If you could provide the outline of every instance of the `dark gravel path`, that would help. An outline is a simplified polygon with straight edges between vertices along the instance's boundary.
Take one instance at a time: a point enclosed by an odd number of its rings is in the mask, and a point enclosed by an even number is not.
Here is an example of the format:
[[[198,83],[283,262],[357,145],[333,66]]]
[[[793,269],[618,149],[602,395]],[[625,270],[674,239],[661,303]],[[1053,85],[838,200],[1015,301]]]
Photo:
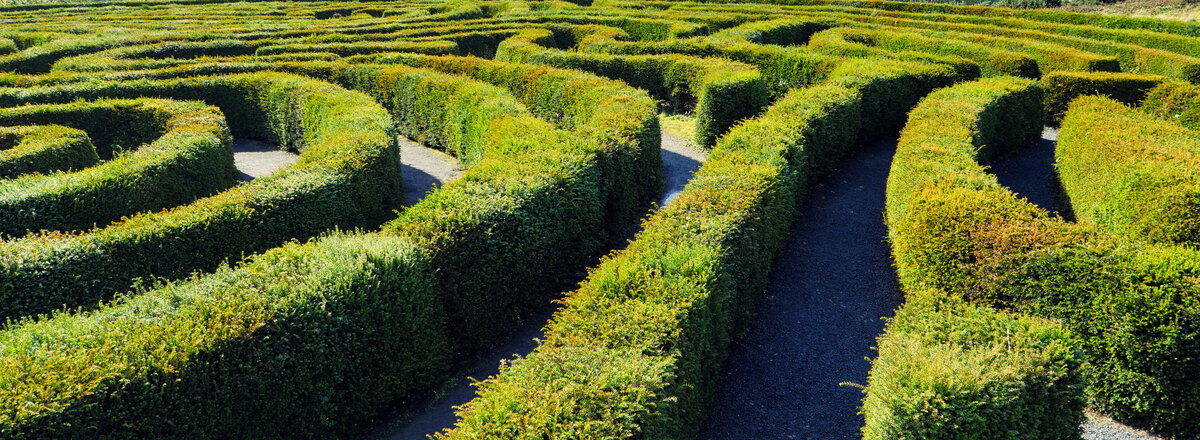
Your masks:
[[[1030,202],[1046,210],[1052,215],[1058,214],[1068,221],[1073,221],[1068,202],[1063,198],[1054,169],[1054,150],[1059,130],[1047,128],[1040,139],[1025,149],[998,158],[992,165],[989,171],[995,175],[1000,183]],[[1087,410],[1087,420],[1083,426],[1083,440],[1160,440],[1160,438],[1143,431],[1126,426],[1103,415]]]
[[[543,328],[557,309],[557,304],[548,303],[541,309],[537,310],[494,347],[478,355],[460,375],[444,386],[440,392],[379,416],[373,426],[368,426],[358,438],[362,440],[426,440],[429,435],[453,427],[457,420],[453,407],[466,403],[475,397],[475,387],[471,385],[471,379],[483,379],[498,374],[500,362],[529,354],[538,345],[535,339],[543,336]],[[447,180],[460,174],[456,163],[452,169],[446,167],[445,155],[408,141],[401,142],[406,196],[410,195],[409,180],[414,177],[416,194],[421,195]],[[705,156],[683,139],[664,132],[662,134],[662,154],[665,184],[660,200],[665,204],[677,194],[700,166]],[[414,176],[418,171],[434,179],[427,184],[419,174]],[[414,164],[410,170],[410,160]]]
[[[886,181],[896,144],[894,140],[862,147],[813,188],[802,208],[787,244],[776,262],[765,294],[757,306],[757,315],[746,335],[731,351],[717,393],[716,408],[702,429],[700,439],[857,439],[863,422],[858,412],[863,395],[859,388],[841,383],[865,384],[875,341],[886,326],[882,317],[891,316],[902,301],[892,264],[883,221]]]
[[[279,169],[297,162],[299,158],[297,154],[283,150],[274,145],[259,141],[243,139],[234,139],[232,145],[234,156],[234,167],[239,181],[248,181],[271,174]]]
[[[1000,184],[1010,189],[1021,197],[1049,212],[1051,216],[1058,215],[1069,221],[1073,221],[1069,205],[1062,199],[1054,168],[1054,150],[1059,131],[1050,127],[1043,131],[1042,138],[1025,149],[997,158],[991,165],[989,171],[996,176]]]

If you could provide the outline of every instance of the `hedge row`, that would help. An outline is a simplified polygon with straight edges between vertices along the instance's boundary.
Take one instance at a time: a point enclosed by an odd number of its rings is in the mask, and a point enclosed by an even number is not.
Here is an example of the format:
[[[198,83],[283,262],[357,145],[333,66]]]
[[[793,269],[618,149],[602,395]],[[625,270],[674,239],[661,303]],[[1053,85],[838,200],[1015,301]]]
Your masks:
[[[288,240],[309,238],[337,225],[346,228],[380,225],[400,203],[398,152],[389,115],[368,97],[316,81],[288,75],[259,74],[162,81],[107,83],[37,89],[0,89],[0,100],[5,106],[21,102],[50,102],[89,98],[132,96],[154,96],[181,99],[205,99],[224,110],[234,136],[268,141],[300,152],[301,163],[210,197],[163,212],[140,214],[86,234],[33,236],[0,244],[0,283],[3,287],[0,315],[7,317],[27,316],[66,307],[94,306],[97,302],[128,289],[138,277],[180,278],[196,270],[211,270],[225,260],[275,247]],[[91,120],[114,129],[109,117]],[[228,163],[221,172],[232,180]]]
[[[1154,75],[1124,73],[1052,72],[1045,75],[1042,80],[1046,92],[1045,109],[1048,125],[1058,125],[1071,102],[1078,97],[1088,95],[1103,95],[1130,105],[1136,105],[1142,102],[1149,92],[1164,82],[1166,78]]]
[[[1029,78],[1039,78],[1041,74],[1037,61],[1028,55],[1021,53],[956,39],[940,38],[937,33],[928,35],[895,28],[860,28],[838,28],[836,32],[840,33],[845,40],[893,51],[915,51],[944,56],[957,56],[975,61],[979,66],[983,76],[1013,76]]]
[[[334,235],[303,245],[288,245],[268,252],[241,267],[153,290],[90,313],[59,316],[0,332],[0,382],[11,384],[0,397],[0,432],[11,438],[46,438],[66,433],[101,436],[197,436],[250,438],[325,437],[348,431],[391,400],[439,385],[457,359],[454,350],[495,337],[521,306],[546,297],[598,250],[594,239],[604,221],[597,138],[582,138],[557,130],[523,110],[510,95],[480,83],[412,68],[363,66],[345,71],[343,77],[377,96],[403,118],[408,133],[476,152],[478,158],[466,174],[411,208],[377,234]],[[585,96],[574,101],[598,106],[590,111],[607,121],[607,131],[645,138],[644,130],[656,130],[653,105],[645,95],[607,96],[577,87]],[[467,333],[478,333],[481,339],[459,339]],[[596,85],[606,91],[611,82],[600,80]]]
[[[44,125],[40,126],[20,126],[0,128],[0,180],[13,178],[30,173],[51,173],[57,171],[81,170],[97,164],[100,160],[90,139],[84,131],[58,125]]]
[[[1173,81],[1163,83],[1149,91],[1141,103],[1141,108],[1162,119],[1174,121],[1193,130],[1200,130],[1200,87],[1186,83]]]
[[[868,97],[865,90],[837,85],[820,85],[791,91],[759,117],[736,126],[722,138],[682,194],[644,223],[644,229],[626,249],[605,259],[576,292],[572,292],[547,328],[545,338],[532,354],[504,367],[499,375],[481,383],[477,398],[460,408],[458,426],[437,438],[686,438],[694,436],[712,404],[713,394],[731,339],[744,328],[800,202],[812,180],[865,135],[876,135],[863,113],[864,101],[889,102],[896,98]],[[932,78],[918,74],[901,81],[899,70],[883,74],[872,84],[870,65],[861,65],[864,71],[837,76],[874,93],[892,93],[889,84],[924,83],[926,93],[941,84],[950,74]],[[902,114],[908,107],[892,108]]]
[[[940,55],[908,50],[902,50],[898,51],[875,47],[862,42],[848,39],[841,33],[839,28],[819,32],[812,36],[807,47],[818,52],[834,56],[864,58],[885,58],[903,61],[922,62],[947,65],[954,69],[958,78],[956,82],[967,81],[978,79],[982,74],[981,68],[978,63],[962,57],[951,55]]]
[[[622,80],[631,85],[648,91],[656,98],[669,102],[669,107],[677,111],[694,111],[696,122],[696,143],[703,148],[710,148],[718,137],[740,120],[753,116],[768,104],[767,90],[758,71],[750,66],[722,59],[704,59],[680,55],[640,56],[601,55],[568,52],[544,47],[554,47],[552,31],[539,30],[521,33],[503,42],[497,50],[497,60],[537,64],[588,71],[603,76]]]
[[[372,59],[377,62],[387,64],[402,64],[466,76],[507,89],[537,116],[590,141],[598,149],[601,162],[603,193],[608,195],[606,203],[608,238],[626,233],[620,227],[638,220],[644,215],[645,207],[656,199],[662,183],[658,123],[654,103],[645,94],[619,82],[576,71],[491,61],[473,58],[396,54]]]
[[[1090,404],[1125,421],[1184,438],[1197,435],[1194,404],[1200,391],[1192,385],[1200,374],[1200,287],[1195,282],[1200,259],[1182,249],[1149,247],[1099,234],[1083,225],[1068,224],[1053,218],[997,184],[978,163],[1028,141],[1036,133],[1038,100],[1002,101],[980,114],[977,127],[963,127],[961,134],[943,134],[950,118],[961,118],[964,97],[947,91],[943,104],[914,114],[923,123],[904,138],[940,140],[911,144],[929,148],[906,148],[904,139],[894,161],[888,189],[888,225],[901,283],[911,292],[931,290],[981,306],[997,307],[1060,320],[1082,347],[1082,375]]]
[[[65,231],[90,229],[96,225],[102,226],[128,215],[176,206],[224,190],[233,184],[232,161],[229,132],[219,111],[200,103],[156,100],[104,100],[93,102],[82,102],[0,109],[0,125],[32,125],[59,124],[85,131],[98,148],[99,158],[110,159],[98,166],[71,173],[25,176],[0,182],[0,234],[12,237],[24,236],[27,232],[45,229]]]
[[[1059,326],[1043,320],[1031,319],[963,303],[970,294],[925,282],[928,271],[955,269],[938,257],[955,256],[956,249],[944,245],[984,221],[971,218],[953,222],[943,217],[966,210],[987,211],[980,218],[1021,204],[987,175],[976,160],[1026,145],[1041,131],[1041,88],[1032,80],[1003,77],[958,85],[929,94],[911,114],[901,136],[888,181],[887,210],[889,234],[900,279],[909,301],[892,321],[879,342],[879,355],[873,362],[863,413],[867,419],[863,438],[1016,438],[1059,439],[1078,438],[1084,399],[1078,368],[1082,360],[1069,334]],[[1027,209],[1001,217],[1015,220],[1033,210]]]
[[[1056,149],[1057,170],[1065,193],[1071,201],[1074,213],[1079,220],[1095,223],[1107,231],[1130,240],[1193,246],[1200,245],[1200,135],[1171,121],[1164,121],[1108,98],[1089,96],[1073,101],[1063,123]]]

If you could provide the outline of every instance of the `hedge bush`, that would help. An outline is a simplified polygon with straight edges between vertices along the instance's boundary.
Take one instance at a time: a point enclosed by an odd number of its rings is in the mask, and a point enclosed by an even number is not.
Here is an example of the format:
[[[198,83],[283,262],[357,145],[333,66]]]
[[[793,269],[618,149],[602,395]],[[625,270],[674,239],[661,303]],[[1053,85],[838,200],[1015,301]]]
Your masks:
[[[760,74],[750,66],[721,59],[703,59],[679,55],[641,56],[599,55],[569,52],[541,47],[536,42],[548,43],[554,39],[550,31],[534,31],[520,34],[502,43],[497,51],[497,60],[538,64],[589,71],[598,75],[622,80],[633,86],[647,90],[656,98],[669,102],[669,107],[677,111],[694,111],[696,122],[696,144],[703,148],[711,148],[717,138],[738,121],[756,115],[768,102],[767,91]]]
[[[0,101],[40,102],[69,101],[80,97],[155,96],[188,99],[206,98],[224,110],[234,135],[265,140],[300,152],[300,163],[271,175],[167,211],[140,214],[86,234],[33,236],[0,244],[1,314],[9,318],[42,313],[63,307],[95,306],[96,302],[129,288],[137,278],[150,276],[172,278],[184,277],[196,270],[211,270],[223,261],[274,247],[288,240],[312,237],[337,225],[346,228],[381,224],[400,203],[398,153],[389,115],[368,97],[320,82],[281,74],[258,74],[163,81],[113,83],[34,89],[0,90]],[[108,124],[112,119],[96,119],[96,124]]]
[[[1195,130],[1200,130],[1200,90],[1197,86],[1186,83],[1174,81],[1167,81],[1150,90],[1141,104],[1141,108],[1162,119],[1174,121],[1188,128]]]
[[[1200,245],[1200,137],[1196,132],[1169,121],[1162,121],[1111,99],[1091,96],[1075,99],[1067,112],[1055,151],[1058,174],[1077,218],[1098,225],[1114,234],[1128,239],[1170,244]]]
[[[864,410],[867,421],[863,437],[874,439],[906,437],[923,438],[1078,438],[1084,399],[1078,368],[1082,360],[1074,341],[1062,327],[1050,322],[1011,315],[961,302],[973,299],[969,285],[950,289],[936,277],[962,268],[956,260],[965,251],[958,241],[971,240],[976,228],[993,226],[988,221],[1030,221],[1038,215],[1033,207],[1024,207],[976,162],[1028,144],[1040,134],[1042,89],[1033,81],[1002,76],[954,86],[929,94],[911,114],[903,131],[888,181],[887,212],[889,235],[901,283],[909,302],[894,318],[879,343],[879,355],[873,362]]]
[[[1200,267],[1189,262],[1200,261],[1183,249],[1150,247],[1114,240],[1083,225],[1062,223],[1000,186],[978,163],[1009,149],[996,147],[998,140],[972,134],[969,126],[957,134],[943,132],[948,120],[960,114],[964,97],[947,94],[941,107],[914,113],[913,120],[922,115],[921,137],[939,141],[919,143],[927,148],[908,149],[903,137],[888,183],[888,226],[899,275],[905,289],[935,289],[983,306],[993,306],[1060,320],[1083,348],[1082,375],[1091,405],[1120,419],[1161,432],[1182,437],[1195,436],[1195,412],[1189,403],[1196,401],[1195,377],[1200,377],[1198,357],[1200,336],[1200,288],[1195,281]],[[1003,118],[1014,115],[1036,115],[1037,99],[1029,99],[998,106],[978,119],[1000,128],[1037,126]],[[1037,129],[1026,128],[1027,136],[1033,136]]]
[[[600,264],[577,291],[570,294],[548,327],[541,345],[529,356],[504,367],[499,375],[480,383],[478,397],[460,409],[458,426],[437,438],[505,437],[510,438],[684,438],[694,436],[712,404],[714,388],[732,338],[745,327],[799,203],[812,179],[864,137],[879,135],[862,113],[866,102],[895,103],[898,96],[868,97],[892,84],[923,83],[929,90],[952,75],[945,67],[914,73],[904,81],[900,69],[879,73],[864,62],[857,73],[848,68],[836,77],[857,87],[826,85],[795,89],[759,117],[738,125],[722,138],[682,194],[650,218],[632,243]],[[870,79],[875,71],[877,84]]]
[[[1045,105],[1048,123],[1054,125],[1058,125],[1071,102],[1078,97],[1086,95],[1104,95],[1131,105],[1136,105],[1144,100],[1149,92],[1167,79],[1156,75],[1120,73],[1053,72],[1052,72],[1045,75],[1042,80],[1046,92]]]
[[[103,226],[126,215],[170,207],[221,191],[233,184],[232,161],[229,132],[219,111],[203,104],[154,100],[94,101],[0,109],[0,125],[27,125],[60,124],[85,131],[97,145],[99,157],[109,159],[101,165],[76,172],[47,175],[30,175],[0,182],[0,234],[15,237],[24,236],[27,231],[50,230],[85,230],[97,225]]]
[[[48,173],[59,171],[81,170],[98,163],[99,159],[95,147],[85,132],[60,125],[45,125],[41,126],[20,126],[0,128],[0,179],[9,179],[31,173]]]

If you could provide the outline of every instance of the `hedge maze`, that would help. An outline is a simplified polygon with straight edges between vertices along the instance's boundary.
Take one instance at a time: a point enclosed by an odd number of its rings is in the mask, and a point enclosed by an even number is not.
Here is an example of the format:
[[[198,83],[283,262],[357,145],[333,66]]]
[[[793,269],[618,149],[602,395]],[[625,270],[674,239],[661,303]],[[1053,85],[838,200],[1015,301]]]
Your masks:
[[[881,335],[862,403],[863,438],[1079,438],[1084,407],[1173,438],[1200,438],[1200,85],[1200,24],[1065,13],[881,1],[801,0],[781,4],[603,0],[581,1],[243,2],[137,1],[0,6],[0,317],[0,438],[345,438],[387,407],[431,393],[540,304],[562,299],[536,350],[485,381],[442,438],[692,438],[708,414],[729,347],[743,332],[808,190],[845,155],[866,142],[900,137],[887,186],[886,224],[905,303]],[[1019,153],[1046,127],[1062,127],[1055,158],[1061,187],[1076,219],[1054,217],[999,184],[986,165],[995,157]],[[686,114],[707,161],[671,204],[655,206],[663,182],[660,114]],[[467,170],[411,207],[403,204],[399,135],[447,153]],[[235,182],[232,139],[256,139],[299,154],[296,164],[249,182]]]

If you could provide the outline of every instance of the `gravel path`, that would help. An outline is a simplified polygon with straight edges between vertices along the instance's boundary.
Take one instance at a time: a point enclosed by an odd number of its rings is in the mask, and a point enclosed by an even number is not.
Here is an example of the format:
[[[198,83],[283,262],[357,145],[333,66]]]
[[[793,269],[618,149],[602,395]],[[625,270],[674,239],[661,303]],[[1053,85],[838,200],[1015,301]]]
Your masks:
[[[670,134],[664,129],[662,133],[661,144],[664,178],[663,194],[660,199],[659,204],[664,206],[676,197],[683,189],[692,176],[699,168],[705,160],[705,154],[693,146],[683,138]]]
[[[1061,197],[1054,168],[1054,150],[1059,131],[1050,127],[1043,131],[1041,139],[1023,150],[997,158],[991,165],[989,171],[996,176],[1000,184],[1006,186],[1021,197],[1048,211],[1051,216],[1058,215],[1069,221],[1073,221],[1070,208]]]
[[[1054,150],[1059,131],[1048,127],[1040,139],[1026,149],[997,158],[988,170],[995,175],[1000,183],[1030,202],[1046,210],[1052,215],[1058,214],[1068,221],[1072,220],[1069,206],[1062,198],[1054,168]],[[1090,410],[1086,412],[1087,420],[1083,426],[1083,440],[1162,440],[1157,437],[1143,431],[1132,428]]]
[[[857,439],[863,422],[858,412],[863,395],[859,388],[841,383],[865,384],[875,341],[886,326],[882,317],[891,316],[902,301],[885,237],[884,210],[886,181],[896,144],[894,140],[862,147],[813,188],[802,208],[788,240],[771,273],[768,287],[757,307],[757,315],[743,339],[733,347],[718,388],[715,411],[705,423],[699,439]]]
[[[463,172],[456,159],[444,153],[427,147],[403,137],[398,137],[402,164],[402,173],[404,197],[405,203],[410,206],[418,202],[429,192],[438,188],[443,184],[458,177]]]
[[[464,371],[435,394],[421,398],[416,402],[395,409],[378,417],[373,426],[368,426],[358,438],[362,440],[426,440],[428,435],[453,427],[457,420],[453,408],[475,398],[475,389],[470,379],[483,379],[498,374],[500,362],[527,355],[538,345],[536,339],[543,336],[543,328],[557,309],[557,304],[549,303],[543,308],[536,311],[494,347],[477,356]],[[406,197],[421,196],[429,190],[457,176],[461,172],[448,156],[403,139],[401,153],[403,158]],[[662,154],[665,184],[660,200],[664,204],[674,198],[704,161],[704,155],[683,139],[662,131]],[[410,191],[410,180],[417,182]]]
[[[234,167],[239,181],[248,181],[268,175],[282,168],[295,163],[300,158],[297,154],[280,149],[276,146],[260,141],[244,139],[234,139],[232,143],[234,155]]]

